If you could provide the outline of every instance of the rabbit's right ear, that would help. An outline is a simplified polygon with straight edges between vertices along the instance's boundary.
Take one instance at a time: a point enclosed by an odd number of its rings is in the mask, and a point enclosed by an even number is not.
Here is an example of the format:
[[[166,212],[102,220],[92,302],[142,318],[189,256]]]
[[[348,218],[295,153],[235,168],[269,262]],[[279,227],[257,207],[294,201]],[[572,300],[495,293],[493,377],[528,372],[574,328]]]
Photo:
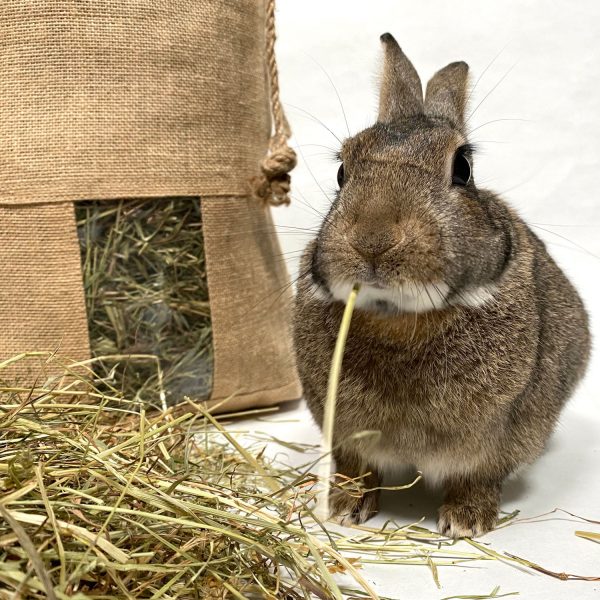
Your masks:
[[[428,83],[425,98],[425,112],[427,116],[445,119],[457,128],[462,129],[464,122],[464,114],[467,100],[468,66],[465,62],[454,62],[439,70]]]
[[[385,32],[380,38],[384,48],[384,62],[380,92],[378,121],[384,123],[392,123],[406,117],[410,117],[423,113],[423,95],[421,81],[413,65],[405,55],[392,35]]]

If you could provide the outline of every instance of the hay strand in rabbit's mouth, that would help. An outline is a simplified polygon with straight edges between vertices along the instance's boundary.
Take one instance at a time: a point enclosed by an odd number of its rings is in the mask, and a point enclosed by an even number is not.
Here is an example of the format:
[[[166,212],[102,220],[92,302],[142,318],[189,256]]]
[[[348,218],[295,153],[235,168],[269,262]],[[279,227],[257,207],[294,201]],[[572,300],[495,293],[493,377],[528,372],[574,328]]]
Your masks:
[[[322,460],[319,466],[319,476],[323,486],[323,490],[318,498],[316,512],[318,517],[325,520],[329,517],[329,505],[330,483],[332,460],[333,438],[335,415],[338,389],[341,373],[344,351],[354,309],[361,284],[355,283],[351,290],[344,310],[332,359],[328,383],[327,395],[324,410],[324,416],[322,428],[322,437],[321,446]]]

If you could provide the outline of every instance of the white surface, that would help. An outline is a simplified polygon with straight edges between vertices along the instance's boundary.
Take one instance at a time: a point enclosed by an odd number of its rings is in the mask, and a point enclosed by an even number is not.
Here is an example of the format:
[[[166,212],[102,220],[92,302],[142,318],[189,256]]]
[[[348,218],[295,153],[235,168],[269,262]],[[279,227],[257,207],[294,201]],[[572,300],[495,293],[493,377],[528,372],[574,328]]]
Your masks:
[[[578,515],[600,521],[598,467],[600,460],[600,418],[574,406],[565,412],[562,420],[544,455],[532,466],[505,484],[502,506],[503,511],[521,510],[519,518],[524,520],[561,508]],[[366,579],[380,595],[400,600],[437,600],[455,595],[489,594],[497,585],[501,587],[500,593],[519,592],[518,598],[526,600],[589,600],[600,597],[600,582],[561,581],[506,563],[491,561],[479,561],[469,566],[439,567],[439,577],[442,588],[438,590],[427,567],[369,565],[364,570]],[[600,545],[574,536],[576,530],[600,532],[600,526],[579,521],[563,512],[538,518],[530,522],[516,523],[477,539],[497,551],[505,551],[537,563],[550,570],[589,576],[600,576]],[[381,513],[367,523],[381,527],[388,518],[399,524],[413,523],[425,516],[424,526],[435,530],[436,513],[441,501],[441,491],[428,488],[421,482],[408,490],[383,492]],[[282,409],[281,413],[264,420],[245,423],[244,428],[268,433],[288,442],[318,443],[319,431],[303,403],[299,402]],[[284,462],[300,465],[309,462],[314,455],[284,457],[281,446],[273,445],[270,452]],[[403,479],[384,483],[407,483],[413,479],[411,474]],[[463,542],[456,548],[467,551],[474,550]]]
[[[340,144],[315,118],[342,139],[348,132],[329,74],[341,97],[352,134],[374,121],[380,33],[390,30],[421,73],[424,83],[437,69],[456,59],[469,62],[474,83],[481,74],[471,99],[473,140],[479,147],[475,168],[476,181],[500,192],[530,222],[541,226],[537,231],[581,292],[591,314],[595,337],[599,338],[600,196],[597,183],[600,163],[600,41],[600,3],[594,0],[571,2],[484,2],[468,1],[380,2],[280,0],[278,14],[278,53],[283,95],[302,161],[294,174],[295,201],[291,207],[275,211],[285,255],[292,273],[296,274],[298,255],[329,205],[328,195],[334,189],[337,166],[331,156]],[[600,363],[595,352],[586,380],[566,411],[545,456],[505,487],[503,510],[520,509],[523,517],[538,515],[558,507],[600,521],[600,421],[597,398],[600,381]],[[369,578],[381,594],[413,600],[436,599],[457,594],[485,594],[500,584],[502,592],[520,591],[521,598],[546,600],[600,598],[600,582],[562,582],[490,561],[471,568],[442,568],[442,590],[437,590],[427,569],[401,566],[369,569]],[[573,536],[577,528],[600,532],[600,525],[580,524],[555,515],[550,521],[512,526],[484,537],[495,547],[529,558],[553,570],[600,576],[600,545]],[[421,486],[410,491],[387,493],[378,523],[389,517],[405,522],[424,516],[432,528],[440,496]],[[299,419],[298,423],[270,425],[275,434],[290,440],[317,442],[319,434],[301,405],[284,416]],[[292,230],[289,226],[306,228],[305,233]]]

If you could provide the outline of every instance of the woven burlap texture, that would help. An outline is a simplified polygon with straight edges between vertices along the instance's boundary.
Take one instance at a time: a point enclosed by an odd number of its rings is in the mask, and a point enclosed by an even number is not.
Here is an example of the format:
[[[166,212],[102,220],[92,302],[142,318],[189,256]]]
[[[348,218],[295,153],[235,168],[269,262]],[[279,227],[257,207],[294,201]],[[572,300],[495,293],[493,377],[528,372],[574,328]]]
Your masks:
[[[215,355],[213,397],[224,398],[234,395],[225,405],[228,411],[255,404],[271,404],[281,400],[298,398],[301,392],[297,381],[292,349],[289,313],[291,298],[291,290],[285,265],[273,226],[269,209],[260,205],[252,198],[230,198],[215,197],[202,199],[202,209]],[[218,302],[214,300],[213,290],[219,290]]]
[[[207,199],[203,207],[211,305],[214,315],[215,375],[213,399],[238,393],[237,406],[296,398],[299,394],[288,324],[289,292],[279,293],[289,284],[267,208],[251,201],[249,181],[259,173],[259,164],[267,152],[270,130],[267,72],[265,66],[265,5],[259,1],[162,0],[4,0],[0,8],[0,91],[1,107],[0,130],[5,148],[0,154],[0,208],[7,217],[1,221],[0,278],[5,285],[0,306],[0,358],[29,349],[59,348],[64,355],[80,361],[89,354],[77,240],[70,201],[171,196],[200,196]],[[251,309],[262,301],[267,308]]]
[[[257,164],[264,155],[270,127],[267,106],[264,51],[265,15],[261,1],[168,0],[1,0],[0,13],[2,48],[0,55],[0,97],[2,101],[0,175],[2,203],[42,203],[65,200],[208,194],[234,196],[248,193],[247,178],[257,173]]]
[[[72,202],[30,206],[0,206],[0,279],[2,283],[0,290],[0,361],[18,354],[33,351],[58,352],[66,357],[87,358],[89,353],[86,312],[82,285],[79,244],[76,232]],[[39,359],[18,362],[11,369],[3,369],[0,375],[3,379],[13,378],[19,383],[28,384],[42,376]]]

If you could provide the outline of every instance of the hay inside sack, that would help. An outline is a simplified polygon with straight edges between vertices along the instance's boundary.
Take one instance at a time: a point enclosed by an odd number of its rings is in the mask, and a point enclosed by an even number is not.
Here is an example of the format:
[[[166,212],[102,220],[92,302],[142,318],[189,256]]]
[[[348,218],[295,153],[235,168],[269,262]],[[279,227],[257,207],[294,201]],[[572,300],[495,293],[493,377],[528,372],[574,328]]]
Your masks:
[[[93,365],[100,379],[107,380],[127,397],[158,406],[180,401],[185,395],[200,401],[209,398],[212,387],[213,349],[200,198],[165,198],[107,201],[85,201],[76,204],[76,218],[81,250],[82,268],[92,355],[97,358]]]

